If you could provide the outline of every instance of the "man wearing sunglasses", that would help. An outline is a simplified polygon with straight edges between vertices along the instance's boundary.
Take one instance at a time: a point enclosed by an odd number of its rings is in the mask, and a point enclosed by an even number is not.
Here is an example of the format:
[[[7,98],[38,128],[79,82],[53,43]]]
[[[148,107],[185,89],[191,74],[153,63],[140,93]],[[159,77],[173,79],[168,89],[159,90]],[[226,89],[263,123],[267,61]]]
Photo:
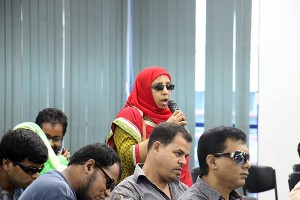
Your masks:
[[[113,191],[110,200],[117,200],[119,195],[123,196],[125,200],[171,200],[171,199],[175,200],[189,187],[179,181],[180,175],[182,173],[183,167],[186,163],[186,158],[189,154],[192,142],[192,137],[183,126],[174,123],[166,122],[162,122],[154,128],[149,138],[147,156],[142,168],[138,164],[136,167],[133,175],[128,177],[118,184]],[[116,194],[117,198],[114,198]]]
[[[27,199],[36,200],[61,199],[77,200],[104,199],[110,195],[110,191],[114,188],[116,182],[121,176],[121,170],[120,159],[117,153],[110,147],[105,144],[96,143],[85,146],[74,153],[70,160],[69,166],[61,172],[54,170],[48,172],[44,174],[30,185],[22,194],[18,200],[29,200]]]
[[[245,184],[245,180],[248,175],[248,170],[251,166],[249,159],[249,152],[246,144],[247,142],[247,137],[245,133],[237,128],[220,126],[216,128],[211,129],[203,133],[199,139],[197,152],[200,169],[200,175],[195,182],[178,200],[214,200],[218,199],[231,200],[241,200],[242,198],[235,190]]]
[[[30,130],[26,129],[9,130],[2,138],[0,144],[0,200],[4,200],[17,199],[18,195],[19,195],[16,189],[22,188],[24,189],[36,179],[40,175],[39,173],[44,169],[44,164],[48,158],[48,151],[46,146],[40,137],[34,132]]]

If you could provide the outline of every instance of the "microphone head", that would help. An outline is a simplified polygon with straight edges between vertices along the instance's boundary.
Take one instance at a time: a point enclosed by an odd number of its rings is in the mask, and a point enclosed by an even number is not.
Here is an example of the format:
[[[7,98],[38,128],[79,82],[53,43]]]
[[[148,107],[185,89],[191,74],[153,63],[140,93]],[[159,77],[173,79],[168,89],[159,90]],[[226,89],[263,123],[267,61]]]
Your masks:
[[[299,156],[300,158],[300,144],[299,142],[297,150]]]
[[[168,103],[168,107],[171,111],[173,113],[176,109],[177,111],[178,107],[176,103],[172,100],[169,100]]]

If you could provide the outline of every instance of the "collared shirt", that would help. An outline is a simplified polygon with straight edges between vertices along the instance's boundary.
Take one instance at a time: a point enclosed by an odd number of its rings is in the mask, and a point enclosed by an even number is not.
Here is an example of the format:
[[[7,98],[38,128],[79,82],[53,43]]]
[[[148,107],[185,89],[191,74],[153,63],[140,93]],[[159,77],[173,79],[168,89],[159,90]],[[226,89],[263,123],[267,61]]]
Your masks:
[[[137,165],[136,165],[135,169],[134,174],[128,177],[118,184],[114,190],[113,190],[111,195],[110,198],[112,200],[119,200],[119,199],[116,194],[120,194],[123,195],[124,200],[132,199],[137,200],[145,200],[149,199],[154,200],[170,200],[170,198],[154,184],[148,179],[141,168]],[[185,184],[178,181],[180,180],[176,180],[169,183],[170,192],[171,194],[172,200],[177,200],[180,195],[189,188]]]
[[[185,192],[177,199],[180,200],[225,200],[221,195],[221,194],[212,188],[205,182],[199,177],[198,177],[195,183]],[[229,195],[229,200],[242,200],[242,198],[237,192],[233,190]]]
[[[14,191],[13,198],[9,197],[9,192],[5,190],[0,187],[0,200],[17,200],[21,194],[23,190],[24,189],[18,188]]]
[[[0,187],[0,200],[11,200],[11,198],[9,196],[9,192],[8,192]]]

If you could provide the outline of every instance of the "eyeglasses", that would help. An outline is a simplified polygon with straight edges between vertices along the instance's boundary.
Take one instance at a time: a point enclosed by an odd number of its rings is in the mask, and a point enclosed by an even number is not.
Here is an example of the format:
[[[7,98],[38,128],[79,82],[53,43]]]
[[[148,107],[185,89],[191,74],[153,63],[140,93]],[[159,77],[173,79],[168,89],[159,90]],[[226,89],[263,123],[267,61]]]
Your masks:
[[[39,168],[38,167],[26,166],[18,162],[14,161],[12,162],[14,163],[20,167],[23,171],[29,174],[33,174],[40,173],[44,168],[44,166],[43,166]]]
[[[241,151],[234,151],[236,152],[228,153],[219,153],[213,154],[214,156],[219,157],[228,157],[232,158],[235,163],[235,164],[240,165],[244,165],[247,161],[248,160],[250,159],[250,155],[248,153]]]
[[[57,137],[59,136],[50,137],[47,133],[46,136],[50,142],[51,139],[53,143],[61,143],[63,139],[62,137]]]
[[[103,173],[105,177],[106,181],[106,189],[109,190],[113,190],[115,186],[115,180],[113,179],[109,176],[108,175],[104,170],[99,164],[95,163],[95,164]]]
[[[162,91],[164,88],[165,86],[167,89],[168,90],[174,90],[175,86],[174,84],[169,84],[165,85],[159,84],[154,84],[156,85],[152,85],[151,88],[157,91]]]

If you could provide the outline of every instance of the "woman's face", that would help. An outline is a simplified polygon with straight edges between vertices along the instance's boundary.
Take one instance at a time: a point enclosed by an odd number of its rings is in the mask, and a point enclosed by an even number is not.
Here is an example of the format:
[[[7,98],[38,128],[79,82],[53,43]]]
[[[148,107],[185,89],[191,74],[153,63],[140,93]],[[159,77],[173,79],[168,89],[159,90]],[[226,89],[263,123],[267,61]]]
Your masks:
[[[161,75],[154,80],[151,85],[152,90],[152,94],[157,107],[163,109],[167,107],[167,104],[170,99],[172,94],[172,89],[168,90],[166,86],[167,84],[168,86],[172,83],[171,82],[168,76],[164,75]],[[164,86],[162,90],[158,90],[159,87],[154,87],[158,85],[162,85]]]

